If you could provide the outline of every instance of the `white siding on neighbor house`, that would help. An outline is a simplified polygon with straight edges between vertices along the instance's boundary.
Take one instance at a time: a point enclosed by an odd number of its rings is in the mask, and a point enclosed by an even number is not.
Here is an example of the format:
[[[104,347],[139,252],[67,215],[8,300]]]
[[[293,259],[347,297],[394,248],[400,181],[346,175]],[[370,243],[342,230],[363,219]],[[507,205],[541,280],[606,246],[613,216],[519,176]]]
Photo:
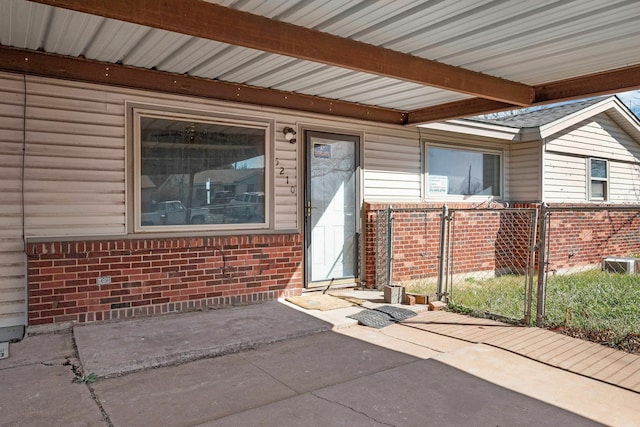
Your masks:
[[[584,158],[548,152],[544,154],[544,182],[543,201],[548,202],[562,203],[583,202],[586,200],[586,163]]]
[[[577,155],[630,162],[640,162],[640,145],[625,132],[604,112],[587,121],[571,127],[547,140],[546,150]]]
[[[21,77],[15,76],[11,79],[0,79],[0,196],[2,200],[0,207],[0,328],[26,325],[26,258],[22,234],[22,177],[23,121],[24,83]]]
[[[610,179],[609,189],[610,193],[610,201],[617,203],[627,203],[640,204],[640,164],[624,163],[609,161]]]
[[[539,141],[531,141],[533,142],[515,143],[511,143],[509,168],[508,173],[510,188],[508,199],[512,201],[538,201],[541,199],[540,190],[540,177],[541,145]]]
[[[637,203],[640,183],[640,145],[623,130],[604,112],[587,121],[576,125],[548,139],[545,145],[544,162],[544,201],[553,202],[584,202],[588,200],[588,158],[597,158],[609,160],[609,201],[619,203]]]

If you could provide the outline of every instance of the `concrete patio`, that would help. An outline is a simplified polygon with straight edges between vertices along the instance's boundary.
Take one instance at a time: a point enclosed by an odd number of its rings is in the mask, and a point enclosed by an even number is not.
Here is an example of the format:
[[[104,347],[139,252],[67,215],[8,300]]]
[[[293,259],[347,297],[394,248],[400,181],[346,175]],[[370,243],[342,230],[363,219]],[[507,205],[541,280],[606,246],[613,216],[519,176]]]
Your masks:
[[[346,316],[364,308],[356,307],[327,311],[295,309],[283,301],[209,311],[78,326],[71,332],[32,336],[10,347],[11,357],[0,362],[0,426],[101,425],[123,426],[158,425],[178,426],[203,425],[437,425],[639,425],[638,357],[534,328],[521,328],[450,313],[420,310],[414,318],[379,330],[358,325]],[[102,378],[93,383],[73,383],[73,378],[87,379],[91,372]],[[374,308],[381,301],[371,293],[366,305]],[[81,366],[85,377],[77,377],[75,366]]]

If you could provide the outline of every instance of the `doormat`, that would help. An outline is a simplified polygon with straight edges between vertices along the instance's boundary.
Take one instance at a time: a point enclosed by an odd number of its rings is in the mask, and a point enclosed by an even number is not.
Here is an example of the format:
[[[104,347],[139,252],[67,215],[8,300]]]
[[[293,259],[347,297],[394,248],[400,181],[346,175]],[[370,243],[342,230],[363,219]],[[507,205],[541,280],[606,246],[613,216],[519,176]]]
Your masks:
[[[348,308],[356,304],[353,303],[340,298],[325,294],[315,293],[310,295],[294,296],[285,298],[285,300],[306,309],[310,309],[324,311],[342,308]]]
[[[391,306],[382,306],[375,309],[367,309],[355,314],[347,316],[348,317],[356,320],[361,324],[378,329],[380,329],[406,319],[416,316],[416,313],[410,310]]]

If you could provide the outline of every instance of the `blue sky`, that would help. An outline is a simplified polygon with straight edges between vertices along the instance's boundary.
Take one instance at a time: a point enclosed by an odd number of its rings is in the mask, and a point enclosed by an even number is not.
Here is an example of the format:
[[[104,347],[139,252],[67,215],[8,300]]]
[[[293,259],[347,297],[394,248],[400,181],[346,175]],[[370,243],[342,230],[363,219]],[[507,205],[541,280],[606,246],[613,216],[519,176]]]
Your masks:
[[[618,98],[633,111],[636,116],[640,118],[640,90],[631,91],[617,94]]]

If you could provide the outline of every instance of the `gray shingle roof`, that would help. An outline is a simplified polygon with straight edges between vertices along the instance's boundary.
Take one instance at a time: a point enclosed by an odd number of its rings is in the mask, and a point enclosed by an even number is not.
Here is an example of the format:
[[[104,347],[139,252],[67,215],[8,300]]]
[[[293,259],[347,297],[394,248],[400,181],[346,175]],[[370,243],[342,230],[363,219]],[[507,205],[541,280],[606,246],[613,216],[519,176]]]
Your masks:
[[[601,101],[607,97],[597,97],[584,100],[547,107],[543,107],[532,110],[530,109],[514,110],[501,117],[474,116],[467,119],[473,121],[516,128],[530,128],[539,127],[555,121]]]

